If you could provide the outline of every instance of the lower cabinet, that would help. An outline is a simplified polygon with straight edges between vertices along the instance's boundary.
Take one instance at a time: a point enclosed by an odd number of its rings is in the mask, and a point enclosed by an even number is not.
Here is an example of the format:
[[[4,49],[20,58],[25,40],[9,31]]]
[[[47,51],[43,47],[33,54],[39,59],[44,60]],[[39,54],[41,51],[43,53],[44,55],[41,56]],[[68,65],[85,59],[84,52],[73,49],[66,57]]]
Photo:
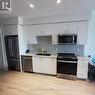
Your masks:
[[[43,71],[43,58],[37,57],[32,57],[33,63],[33,72],[42,73]]]
[[[89,59],[85,58],[82,57],[78,59],[78,63],[77,72],[77,78],[82,79],[88,79],[88,60]]]
[[[22,69],[23,72],[32,72],[33,71],[32,68],[32,56],[21,56]]]
[[[56,66],[57,62],[56,64],[57,60],[56,62],[57,59],[52,57],[35,57],[34,55],[33,60],[33,72],[41,73],[46,74],[56,75]]]

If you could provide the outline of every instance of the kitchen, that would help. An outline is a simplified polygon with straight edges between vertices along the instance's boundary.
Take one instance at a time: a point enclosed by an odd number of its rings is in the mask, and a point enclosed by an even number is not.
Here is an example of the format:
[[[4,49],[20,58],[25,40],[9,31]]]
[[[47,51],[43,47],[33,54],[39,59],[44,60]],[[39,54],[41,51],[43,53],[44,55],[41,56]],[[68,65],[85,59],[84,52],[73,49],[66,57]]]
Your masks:
[[[18,31],[19,46],[20,56],[20,65],[16,65],[18,64],[18,60],[17,62],[10,62],[9,60],[9,64],[13,64],[8,68],[10,69],[20,70],[21,72],[28,71],[37,73],[44,74],[56,75],[60,77],[63,77],[63,75],[62,75],[64,72],[62,72],[58,74],[57,70],[58,68],[58,57],[60,57],[61,55],[60,53],[66,53],[68,54],[67,58],[68,58],[67,61],[70,61],[68,57],[69,57],[69,55],[77,57],[76,58],[76,66],[71,68],[72,69],[73,68],[75,69],[75,73],[73,74],[67,74],[66,73],[64,77],[70,75],[73,77],[81,79],[88,79],[88,57],[83,57],[84,55],[85,49],[85,45],[87,42],[88,24],[88,20],[86,19],[81,19],[80,21],[79,17],[77,20],[73,19],[70,21],[65,22],[61,20],[63,22],[54,22],[48,23],[50,22],[44,23],[27,24],[17,25],[19,26],[14,26]],[[17,43],[13,41],[13,48],[14,46],[17,48],[14,44],[14,43],[16,44]],[[6,30],[8,31],[8,27],[6,24],[5,28],[7,28]],[[7,50],[6,51],[8,50],[8,46],[6,46]],[[10,46],[11,42],[10,42],[9,47],[10,49]],[[10,60],[11,57],[7,58]],[[62,54],[63,57],[67,54],[63,55]],[[31,20],[32,22],[32,19],[28,20],[30,21]],[[68,70],[67,71],[64,71],[68,73]],[[80,32],[84,32],[84,36],[83,33]],[[14,49],[17,51],[19,50]],[[24,22],[24,21],[25,20],[21,21]],[[85,39],[82,38],[86,37],[85,38]],[[71,61],[73,61],[72,58]],[[8,54],[9,56],[9,51]],[[85,72],[80,72],[83,71]],[[19,55],[18,53],[17,55]],[[52,17],[51,18],[52,20]],[[42,19],[43,21],[43,18]],[[10,37],[9,38],[10,40]],[[8,42],[8,39],[7,40]],[[82,64],[83,63],[85,64]],[[18,66],[18,69],[17,68]]]
[[[4,50],[3,51],[3,57],[5,60],[5,70],[9,70],[18,71],[27,74],[35,74],[47,76],[51,76],[51,75],[58,78],[59,79],[63,79],[78,80],[88,80],[88,66],[89,60],[88,55],[91,54],[87,52],[87,48],[89,35],[90,30],[89,29],[89,23],[93,24],[92,23],[94,19],[93,14],[94,16],[94,11],[90,16],[93,19],[89,19],[89,15],[90,14],[74,14],[60,15],[56,15],[40,17],[26,17],[28,18],[17,17],[7,18],[1,19],[1,25],[0,23],[2,34],[2,36],[5,38],[2,40],[5,44],[7,55],[6,54]]]

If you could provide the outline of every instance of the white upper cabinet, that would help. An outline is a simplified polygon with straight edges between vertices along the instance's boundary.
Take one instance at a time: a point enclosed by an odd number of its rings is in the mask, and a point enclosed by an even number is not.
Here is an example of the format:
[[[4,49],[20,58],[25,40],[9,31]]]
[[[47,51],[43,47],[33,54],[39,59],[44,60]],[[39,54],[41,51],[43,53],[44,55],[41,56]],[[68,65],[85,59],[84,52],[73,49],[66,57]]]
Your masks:
[[[66,32],[66,27],[67,27],[65,23],[55,23],[57,24],[52,24],[52,26],[51,24],[52,34],[65,34]]]
[[[66,27],[67,25],[66,30],[67,35],[68,33],[71,34],[77,34],[78,29],[78,25],[77,22],[69,22],[71,23],[66,23]]]
[[[35,31],[35,35],[37,36],[41,35],[45,35],[45,26],[43,25],[33,25],[33,31]]]
[[[27,44],[37,44],[37,38],[38,37],[34,36],[29,37],[28,35],[27,40]]]
[[[78,44],[83,44],[84,46],[87,42],[88,34],[88,21],[79,21],[81,22],[75,21],[77,22],[71,22],[57,23],[47,24],[33,25],[27,26],[23,26],[23,30],[27,43],[32,44],[37,44],[36,37],[37,36],[48,36],[46,35],[51,36],[52,34],[52,42],[53,44],[57,44],[58,40],[58,34],[77,34],[78,38],[77,36],[78,41],[77,39]]]
[[[50,25],[53,27],[51,27],[52,31],[52,44],[58,44],[58,34],[77,34],[78,31],[77,28],[78,30],[78,26],[77,22],[74,22],[70,23],[59,23]]]
[[[45,32],[41,34],[44,35],[52,35],[52,28],[51,24],[44,24],[46,25],[42,25],[42,30]]]
[[[53,35],[54,34],[77,34],[77,29],[78,25],[77,27],[77,22],[71,22],[69,23],[59,23],[50,25],[52,26]]]
[[[52,27],[52,35],[59,34],[77,34],[78,38],[77,36],[77,40],[78,44],[83,44],[83,45],[87,44],[88,34],[88,21],[81,21],[79,22],[75,22],[63,23],[53,24]],[[53,43],[57,42],[57,39],[56,41],[57,37],[55,38],[53,35]]]
[[[88,34],[88,21],[83,21],[85,22],[78,22],[78,44],[87,44]]]
[[[36,36],[38,33],[39,32],[35,30],[37,29],[33,26],[23,26],[23,30],[24,38],[25,39],[27,44],[37,44],[37,41]]]
[[[4,35],[18,35],[18,29],[17,25],[4,25]]]
[[[30,36],[40,35],[42,32],[44,34],[42,30],[42,26],[40,25],[32,25],[28,26],[23,26],[23,31],[27,34],[32,35]]]
[[[32,30],[31,32],[35,32],[33,34],[37,36],[41,36],[53,34],[51,32],[51,25],[49,24],[42,24],[40,25],[33,25],[31,26],[29,31]]]

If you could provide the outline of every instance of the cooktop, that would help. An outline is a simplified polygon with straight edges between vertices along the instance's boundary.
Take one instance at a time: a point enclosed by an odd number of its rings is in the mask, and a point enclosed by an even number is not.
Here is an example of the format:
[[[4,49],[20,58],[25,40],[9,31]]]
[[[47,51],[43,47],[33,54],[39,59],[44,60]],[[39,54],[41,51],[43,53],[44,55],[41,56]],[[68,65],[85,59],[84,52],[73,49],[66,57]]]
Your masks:
[[[77,61],[77,58],[75,54],[73,53],[58,53],[58,59],[63,60],[68,60]]]

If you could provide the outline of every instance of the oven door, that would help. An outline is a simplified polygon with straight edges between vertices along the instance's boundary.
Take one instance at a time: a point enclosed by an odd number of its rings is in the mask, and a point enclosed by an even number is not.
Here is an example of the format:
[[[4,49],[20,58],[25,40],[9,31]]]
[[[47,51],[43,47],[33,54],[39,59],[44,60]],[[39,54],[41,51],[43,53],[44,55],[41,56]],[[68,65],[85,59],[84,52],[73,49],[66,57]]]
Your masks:
[[[77,74],[77,61],[70,61],[58,60],[57,63],[57,72],[58,74],[62,74],[75,75]]]

